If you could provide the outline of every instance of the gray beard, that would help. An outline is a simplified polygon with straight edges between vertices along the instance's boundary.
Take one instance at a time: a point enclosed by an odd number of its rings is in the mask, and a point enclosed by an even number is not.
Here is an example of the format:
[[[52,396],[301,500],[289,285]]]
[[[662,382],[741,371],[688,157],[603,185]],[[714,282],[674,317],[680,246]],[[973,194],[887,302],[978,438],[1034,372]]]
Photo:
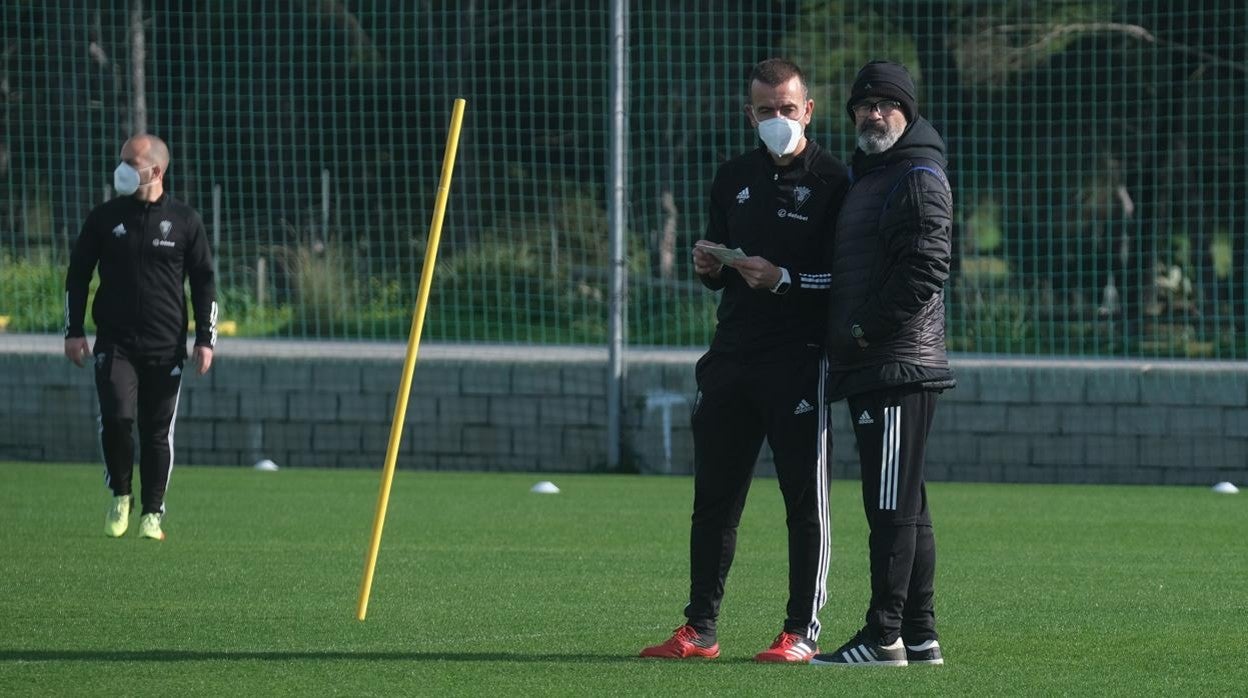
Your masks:
[[[889,129],[882,133],[874,130],[860,130],[857,139],[857,146],[867,154],[879,154],[891,149],[899,139],[904,131],[904,127],[895,130]]]

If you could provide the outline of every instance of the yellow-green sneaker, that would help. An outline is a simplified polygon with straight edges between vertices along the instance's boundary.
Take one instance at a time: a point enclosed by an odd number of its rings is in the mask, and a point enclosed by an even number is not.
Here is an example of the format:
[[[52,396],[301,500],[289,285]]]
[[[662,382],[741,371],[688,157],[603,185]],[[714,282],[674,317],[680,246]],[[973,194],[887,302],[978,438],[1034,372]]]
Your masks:
[[[133,507],[133,501],[131,495],[114,496],[107,512],[104,530],[107,536],[116,538],[124,535],[128,529],[129,515]]]
[[[139,535],[143,538],[158,540],[163,540],[165,536],[161,528],[161,514],[152,513],[142,515],[140,522]]]

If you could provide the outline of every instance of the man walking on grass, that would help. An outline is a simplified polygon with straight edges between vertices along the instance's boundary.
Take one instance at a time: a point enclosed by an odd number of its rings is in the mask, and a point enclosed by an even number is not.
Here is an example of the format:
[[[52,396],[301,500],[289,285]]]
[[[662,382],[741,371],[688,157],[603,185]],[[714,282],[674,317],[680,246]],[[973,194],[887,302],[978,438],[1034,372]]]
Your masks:
[[[196,324],[194,359],[201,376],[212,366],[217,316],[214,273],[206,232],[198,212],[165,192],[164,181],[171,160],[167,145],[154,135],[136,135],[123,144],[120,163],[114,173],[114,186],[119,196],[90,211],[72,251],[66,279],[64,354],[78,366],[83,366],[85,357],[92,353],[100,411],[99,432],[106,468],[105,481],[114,496],[106,513],[105,534],[117,538],[127,531],[133,502],[131,485],[135,444],[131,428],[138,424],[142,504],[139,536],[163,541],[164,496],[173,464],[173,439],[183,365],[186,356],[187,318],[184,284],[189,277]],[[93,351],[89,351],[84,324],[89,285],[98,265],[100,280],[92,308],[97,334]]]

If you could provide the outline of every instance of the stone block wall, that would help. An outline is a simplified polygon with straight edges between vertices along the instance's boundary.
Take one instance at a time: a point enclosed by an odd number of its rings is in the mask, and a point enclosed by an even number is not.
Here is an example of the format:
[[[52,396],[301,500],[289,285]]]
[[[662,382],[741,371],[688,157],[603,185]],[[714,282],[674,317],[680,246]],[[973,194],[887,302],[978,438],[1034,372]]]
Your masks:
[[[954,362],[960,386],[941,397],[931,439],[927,472],[932,480],[1069,483],[1206,484],[1248,480],[1248,366],[1237,363],[959,359]],[[177,464],[248,465],[267,457],[286,467],[378,468],[383,464],[403,361],[403,345],[254,342],[227,339],[207,377],[187,372],[180,399],[176,434]],[[432,345],[423,349],[413,374],[398,467],[435,470],[594,472],[606,470],[606,354],[596,349]],[[0,460],[97,461],[96,404],[90,370],[73,367],[61,355],[0,343]],[[683,474],[691,472],[692,441],[687,419],[694,394],[693,367],[699,351],[629,351],[623,413],[625,468],[642,472]],[[856,478],[857,464],[850,415],[843,403],[833,405],[835,477]],[[763,445],[758,474],[772,474],[769,450]]]

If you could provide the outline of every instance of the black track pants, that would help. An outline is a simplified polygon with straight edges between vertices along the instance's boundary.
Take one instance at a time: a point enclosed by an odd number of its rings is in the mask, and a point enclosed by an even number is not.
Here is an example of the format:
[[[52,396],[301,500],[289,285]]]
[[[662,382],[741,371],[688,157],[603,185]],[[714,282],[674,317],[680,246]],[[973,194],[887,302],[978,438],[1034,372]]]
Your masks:
[[[828,459],[832,440],[822,394],[822,356],[813,348],[785,361],[743,364],[734,357],[713,351],[703,356],[697,364],[698,395],[691,415],[694,444],[694,501],[690,539],[691,591],[685,613],[691,625],[704,631],[714,631],[736,545],[737,531],[763,438],[768,439],[775,457],[775,468],[787,511],[789,575],[785,630],[817,640],[820,629],[817,613],[826,600],[826,578],[829,564]]]
[[[925,447],[936,408],[937,394],[916,388],[862,394],[848,398],[860,456],[862,496],[870,533],[871,602],[866,617],[867,635],[889,645],[901,634],[907,643],[914,644],[937,638],[933,601],[936,551],[924,480]]]
[[[137,421],[139,439],[142,513],[163,513],[165,493],[173,465],[173,441],[183,361],[170,358],[160,359],[129,356],[122,347],[97,342],[94,349],[96,386],[100,405],[99,432],[106,469],[106,484],[115,496],[131,494],[135,444],[132,428]]]

